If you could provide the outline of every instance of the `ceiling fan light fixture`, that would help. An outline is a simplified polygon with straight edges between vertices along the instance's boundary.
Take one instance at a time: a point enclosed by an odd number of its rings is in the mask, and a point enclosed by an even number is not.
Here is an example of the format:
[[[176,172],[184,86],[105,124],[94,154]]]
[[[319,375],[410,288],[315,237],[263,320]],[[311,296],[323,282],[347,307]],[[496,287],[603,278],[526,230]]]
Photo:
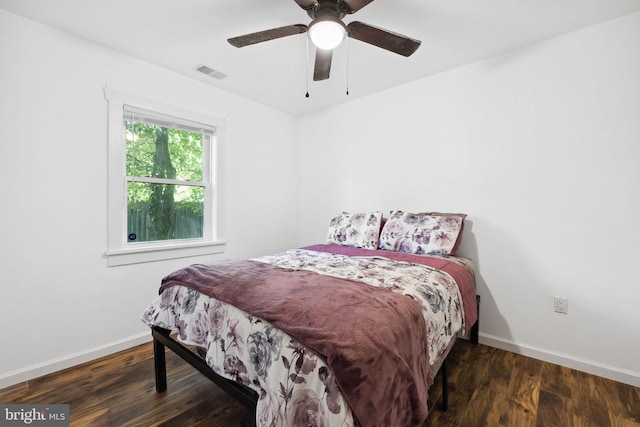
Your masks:
[[[313,20],[309,26],[308,31],[308,36],[312,42],[318,49],[331,50],[338,46],[345,39],[347,32],[345,25],[338,18],[331,16],[322,16]]]

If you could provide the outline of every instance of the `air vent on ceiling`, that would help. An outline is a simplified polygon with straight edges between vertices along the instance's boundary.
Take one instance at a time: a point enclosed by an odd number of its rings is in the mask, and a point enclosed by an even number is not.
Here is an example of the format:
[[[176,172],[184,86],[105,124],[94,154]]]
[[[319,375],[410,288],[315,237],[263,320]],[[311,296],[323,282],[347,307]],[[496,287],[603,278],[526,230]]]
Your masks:
[[[201,65],[195,68],[195,69],[200,72],[207,75],[220,80],[225,78],[228,76],[221,72],[211,68],[205,65]]]

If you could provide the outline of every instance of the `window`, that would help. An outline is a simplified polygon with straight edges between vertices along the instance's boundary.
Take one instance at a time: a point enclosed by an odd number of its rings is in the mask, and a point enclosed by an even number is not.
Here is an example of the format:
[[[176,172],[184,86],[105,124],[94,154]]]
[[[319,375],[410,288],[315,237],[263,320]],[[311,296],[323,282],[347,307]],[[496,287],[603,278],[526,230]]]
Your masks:
[[[105,95],[109,104],[109,240],[106,255],[110,266],[222,252],[225,244],[219,239],[219,219],[217,209],[220,199],[215,179],[217,169],[216,158],[225,124],[221,120],[130,96],[105,88]]]
[[[127,183],[127,239],[129,243],[184,239],[204,238],[205,197],[209,194],[209,153],[216,129],[186,125],[184,121],[179,123],[166,121],[149,112],[125,106],[124,113],[126,148],[126,164],[125,179]]]

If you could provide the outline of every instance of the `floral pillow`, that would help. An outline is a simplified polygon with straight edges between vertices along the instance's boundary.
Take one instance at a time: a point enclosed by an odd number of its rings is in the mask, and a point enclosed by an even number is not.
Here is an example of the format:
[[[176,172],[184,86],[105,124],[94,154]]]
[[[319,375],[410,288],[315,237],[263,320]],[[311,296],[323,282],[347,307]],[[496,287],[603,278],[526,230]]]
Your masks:
[[[382,213],[377,211],[376,212],[356,213],[353,214],[345,212],[331,220],[327,239],[327,243],[337,244],[345,246],[351,246],[369,249],[377,249],[382,217]]]
[[[454,255],[461,238],[465,214],[422,213],[414,214],[401,211],[392,211],[380,234],[380,249],[406,253],[421,254]]]

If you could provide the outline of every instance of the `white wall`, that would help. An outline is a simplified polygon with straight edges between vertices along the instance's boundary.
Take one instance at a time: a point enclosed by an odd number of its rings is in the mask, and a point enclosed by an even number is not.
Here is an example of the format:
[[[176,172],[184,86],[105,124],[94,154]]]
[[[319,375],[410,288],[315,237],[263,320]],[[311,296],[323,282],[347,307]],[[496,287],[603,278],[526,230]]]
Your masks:
[[[324,239],[329,218],[342,210],[462,211],[469,215],[461,253],[475,260],[478,271],[478,290],[482,297],[480,341],[640,386],[640,288],[636,270],[640,248],[640,12],[627,16],[415,82],[300,119],[298,129],[301,153],[298,171],[300,178],[299,217],[300,245]],[[553,295],[569,297],[569,314],[553,313]],[[357,82],[351,82],[352,91],[357,91]]]
[[[107,229],[107,104],[102,93],[105,85],[117,90],[227,120],[226,142],[223,148],[224,236],[228,240],[227,251],[215,259],[261,255],[291,247],[296,243],[295,228],[295,118],[206,85],[0,10],[0,206],[0,322],[4,329],[0,359],[0,387],[77,363],[150,338],[149,330],[138,318],[156,293],[162,276],[186,263],[209,261],[213,256],[108,268],[105,257]]]

